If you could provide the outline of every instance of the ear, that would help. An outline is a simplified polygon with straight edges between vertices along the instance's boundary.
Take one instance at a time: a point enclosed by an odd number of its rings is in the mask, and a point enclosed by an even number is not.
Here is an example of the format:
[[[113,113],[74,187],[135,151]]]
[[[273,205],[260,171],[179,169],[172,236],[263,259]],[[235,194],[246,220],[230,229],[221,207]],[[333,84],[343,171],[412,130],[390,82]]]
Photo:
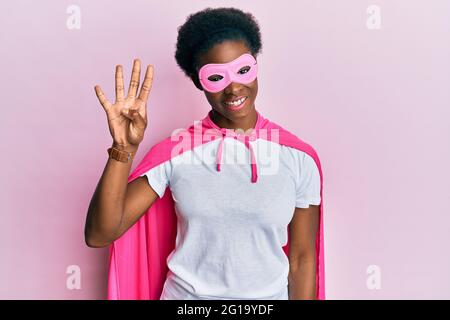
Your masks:
[[[203,91],[203,87],[201,85],[199,81],[198,76],[197,74],[192,74],[191,72],[190,77],[194,84],[199,90]]]

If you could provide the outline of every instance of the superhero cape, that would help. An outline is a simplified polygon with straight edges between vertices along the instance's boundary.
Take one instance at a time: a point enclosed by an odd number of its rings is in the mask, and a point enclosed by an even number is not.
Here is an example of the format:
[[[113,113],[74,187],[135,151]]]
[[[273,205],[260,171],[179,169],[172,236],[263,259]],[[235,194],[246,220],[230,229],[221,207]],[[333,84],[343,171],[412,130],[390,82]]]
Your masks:
[[[166,188],[163,198],[158,198],[136,223],[110,245],[109,256],[108,291],[108,299],[113,300],[121,299],[134,300],[159,300],[167,274],[167,257],[175,249],[176,229],[177,220],[172,195],[170,188]],[[132,181],[152,168],[188,150],[217,138],[222,139],[226,136],[230,136],[230,130],[218,127],[210,118],[211,109],[204,118],[180,133],[176,139],[169,137],[154,145],[129,176],[128,182]],[[277,142],[281,145],[292,147],[304,152],[313,158],[319,170],[321,186],[320,191],[321,196],[319,226],[316,239],[316,299],[325,300],[324,236],[323,231],[323,176],[319,159],[315,151],[312,147],[285,129],[265,118],[257,111],[257,121],[253,132],[258,138],[274,141],[271,132],[278,132]],[[283,248],[285,254],[289,255],[290,233],[288,224],[288,242]],[[256,167],[252,167],[252,182],[257,183]],[[174,148],[179,148],[180,142],[183,142],[183,149],[173,153]],[[220,172],[220,159],[216,169]]]

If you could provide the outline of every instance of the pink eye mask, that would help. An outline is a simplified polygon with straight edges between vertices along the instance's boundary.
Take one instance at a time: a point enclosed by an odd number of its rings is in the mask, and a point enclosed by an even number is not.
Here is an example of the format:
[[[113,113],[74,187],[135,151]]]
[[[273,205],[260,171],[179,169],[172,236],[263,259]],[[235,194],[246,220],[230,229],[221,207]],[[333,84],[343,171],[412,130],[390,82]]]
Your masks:
[[[222,64],[208,64],[203,66],[199,71],[199,79],[202,86],[206,91],[215,93],[224,89],[232,82],[244,84],[250,83],[256,79],[258,69],[256,60],[251,54],[245,53],[231,62]]]

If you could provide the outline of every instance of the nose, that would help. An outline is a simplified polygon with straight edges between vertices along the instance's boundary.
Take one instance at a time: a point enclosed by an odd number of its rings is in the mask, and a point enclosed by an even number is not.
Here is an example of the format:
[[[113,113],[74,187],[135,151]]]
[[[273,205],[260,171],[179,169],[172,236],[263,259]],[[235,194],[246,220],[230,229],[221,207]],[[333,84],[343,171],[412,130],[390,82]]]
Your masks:
[[[224,93],[228,95],[232,95],[231,94],[235,95],[239,95],[243,91],[242,89],[243,85],[239,83],[233,82],[232,82],[224,89]]]

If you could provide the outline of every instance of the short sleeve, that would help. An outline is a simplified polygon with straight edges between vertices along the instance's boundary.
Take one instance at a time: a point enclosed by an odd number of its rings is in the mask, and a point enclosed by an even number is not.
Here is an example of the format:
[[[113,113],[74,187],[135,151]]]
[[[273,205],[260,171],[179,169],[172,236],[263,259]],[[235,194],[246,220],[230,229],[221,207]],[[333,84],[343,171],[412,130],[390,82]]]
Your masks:
[[[303,152],[299,152],[298,157],[298,172],[296,184],[296,207],[301,208],[308,208],[310,204],[313,205],[320,205],[321,200],[320,191],[321,187],[320,174],[317,165],[313,158],[309,155]]]
[[[152,189],[157,193],[160,198],[162,198],[165,192],[165,190],[170,183],[171,169],[171,164],[169,160],[168,160],[152,168],[139,176],[147,176],[148,182]]]

